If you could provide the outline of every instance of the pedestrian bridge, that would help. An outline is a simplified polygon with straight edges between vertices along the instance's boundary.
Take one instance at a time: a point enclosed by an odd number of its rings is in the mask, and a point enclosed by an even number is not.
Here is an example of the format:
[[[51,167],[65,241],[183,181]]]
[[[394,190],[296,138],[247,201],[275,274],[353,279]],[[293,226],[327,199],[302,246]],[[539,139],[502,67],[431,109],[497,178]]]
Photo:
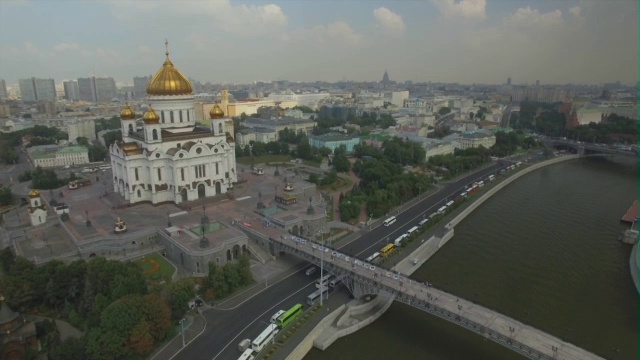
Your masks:
[[[356,298],[371,294],[389,293],[396,300],[461,326],[527,357],[531,359],[571,359],[582,360],[602,358],[572,344],[487,308],[437,289],[428,284],[417,282],[405,276],[325,248],[314,242],[289,236],[278,239],[271,238],[273,249],[277,252],[287,252],[320,266],[322,260],[324,270],[337,276],[344,275],[343,282]]]

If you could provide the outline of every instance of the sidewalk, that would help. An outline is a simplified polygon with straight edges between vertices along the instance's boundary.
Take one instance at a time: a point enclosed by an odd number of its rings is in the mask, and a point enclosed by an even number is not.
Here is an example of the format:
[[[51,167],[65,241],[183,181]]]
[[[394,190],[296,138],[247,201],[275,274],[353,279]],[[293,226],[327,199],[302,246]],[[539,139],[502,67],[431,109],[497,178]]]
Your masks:
[[[184,329],[184,343],[188,344],[201,334],[206,328],[206,321],[198,308],[198,310],[190,312],[185,318],[186,327]],[[149,357],[149,360],[171,360],[175,355],[183,346],[183,338],[180,332],[181,330],[178,324],[178,335],[169,340],[166,344],[156,351],[153,355]]]

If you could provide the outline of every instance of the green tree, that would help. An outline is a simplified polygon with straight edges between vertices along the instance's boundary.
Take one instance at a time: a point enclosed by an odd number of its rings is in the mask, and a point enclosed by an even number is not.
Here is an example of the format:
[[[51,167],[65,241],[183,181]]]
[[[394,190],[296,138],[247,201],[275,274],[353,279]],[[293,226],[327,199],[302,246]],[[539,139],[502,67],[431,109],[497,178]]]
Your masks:
[[[336,171],[341,172],[349,172],[350,168],[351,168],[351,164],[349,160],[346,155],[342,154],[341,154],[334,156],[332,163]]]
[[[99,328],[95,328],[90,330],[87,336],[86,349],[86,353],[91,360],[106,360],[125,359],[130,353],[129,348],[125,347],[123,337],[119,334],[112,331],[103,331]]]
[[[448,107],[442,107],[438,110],[438,114],[442,116],[450,113],[451,111],[452,110]]]
[[[176,321],[182,318],[189,308],[188,306],[188,302],[195,297],[194,282],[189,278],[184,278],[172,283],[169,288],[168,300],[168,304],[171,311],[172,320]]]
[[[3,187],[5,188],[0,188],[0,206],[7,206],[12,204],[12,193],[10,188],[8,187]]]
[[[85,346],[86,346],[84,337],[81,338],[69,337],[56,346],[49,354],[49,358],[52,360],[82,359],[86,359],[87,358]]]

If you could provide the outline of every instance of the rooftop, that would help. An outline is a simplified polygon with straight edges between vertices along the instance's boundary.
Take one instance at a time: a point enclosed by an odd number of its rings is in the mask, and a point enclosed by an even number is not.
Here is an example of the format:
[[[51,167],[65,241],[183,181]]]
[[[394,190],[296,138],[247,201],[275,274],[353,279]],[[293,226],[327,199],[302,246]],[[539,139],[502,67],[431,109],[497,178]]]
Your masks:
[[[59,150],[56,152],[61,154],[70,153],[81,153],[88,152],[88,150],[86,147],[80,146],[67,146],[69,147],[64,147],[59,149]]]
[[[358,136],[354,136],[345,134],[337,133],[329,133],[315,136],[311,136],[311,138],[316,139],[323,141],[347,141],[352,140],[356,138],[358,138]]]

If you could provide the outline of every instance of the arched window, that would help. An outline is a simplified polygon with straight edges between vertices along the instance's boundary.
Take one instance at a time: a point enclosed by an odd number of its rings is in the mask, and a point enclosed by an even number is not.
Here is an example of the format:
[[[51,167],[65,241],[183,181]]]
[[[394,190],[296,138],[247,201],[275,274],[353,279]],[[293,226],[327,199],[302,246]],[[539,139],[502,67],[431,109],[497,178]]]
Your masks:
[[[165,112],[163,111],[159,112],[161,113],[161,122],[164,123],[165,123]]]
[[[221,123],[218,124],[219,126],[218,125],[219,129],[219,134],[224,134],[223,128],[223,124]]]
[[[170,111],[170,122],[173,123],[174,123],[174,112],[172,111]]]
[[[129,133],[131,133],[133,132],[133,124],[130,124],[128,125]]]
[[[179,122],[182,123],[183,121],[183,117],[182,110],[180,110],[179,113]]]
[[[137,192],[137,196],[140,197],[141,197],[141,192],[138,188]]]
[[[190,119],[190,111],[187,111],[187,120],[189,123]]]
[[[158,140],[158,134],[157,129],[153,129],[152,132],[152,139],[154,140]]]

